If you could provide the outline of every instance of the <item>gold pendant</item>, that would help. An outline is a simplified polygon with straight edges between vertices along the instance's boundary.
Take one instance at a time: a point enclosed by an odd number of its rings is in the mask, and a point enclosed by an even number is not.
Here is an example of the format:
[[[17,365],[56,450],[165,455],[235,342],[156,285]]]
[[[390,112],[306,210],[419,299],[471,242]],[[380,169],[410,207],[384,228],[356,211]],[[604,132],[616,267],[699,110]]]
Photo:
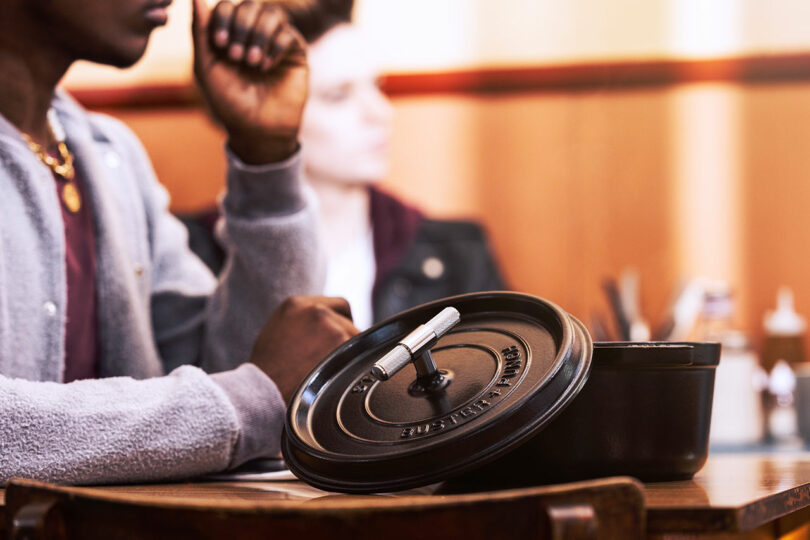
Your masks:
[[[62,199],[68,211],[75,214],[81,209],[82,203],[80,194],[74,183],[68,182],[64,184],[62,191]]]

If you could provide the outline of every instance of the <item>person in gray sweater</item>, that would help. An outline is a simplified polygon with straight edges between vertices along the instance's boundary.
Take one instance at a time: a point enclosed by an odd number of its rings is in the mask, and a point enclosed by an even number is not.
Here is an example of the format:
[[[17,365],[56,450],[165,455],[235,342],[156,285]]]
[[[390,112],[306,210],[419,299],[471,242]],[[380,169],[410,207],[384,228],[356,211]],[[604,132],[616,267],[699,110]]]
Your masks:
[[[278,8],[267,4],[221,2],[211,11],[204,0],[194,0],[195,75],[207,105],[228,134],[227,192],[222,201],[224,219],[219,234],[229,256],[218,280],[187,248],[185,229],[167,212],[168,196],[155,177],[146,154],[133,134],[115,119],[87,112],[56,86],[77,59],[125,67],[141,58],[153,29],[166,23],[169,0],[2,0],[0,6],[0,258],[0,485],[15,477],[84,484],[178,479],[234,467],[252,458],[277,454],[285,404],[300,379],[330,350],[356,333],[345,300],[316,297],[284,298],[319,292],[322,280],[310,193],[300,184],[297,133],[306,94],[307,69],[303,41]],[[178,160],[188,151],[178,144]]]

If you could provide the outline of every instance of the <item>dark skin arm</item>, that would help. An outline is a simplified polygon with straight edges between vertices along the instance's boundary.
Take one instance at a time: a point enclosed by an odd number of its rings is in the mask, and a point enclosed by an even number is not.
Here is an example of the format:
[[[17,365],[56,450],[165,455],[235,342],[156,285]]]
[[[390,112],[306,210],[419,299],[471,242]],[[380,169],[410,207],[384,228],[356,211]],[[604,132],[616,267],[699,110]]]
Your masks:
[[[220,1],[211,10],[204,0],[194,0],[194,72],[199,86],[212,114],[228,133],[230,149],[246,164],[264,164],[286,159],[296,150],[298,131],[308,89],[308,73],[305,41],[289,23],[283,10],[273,4],[249,0],[239,3]],[[322,297],[291,297],[272,314],[255,343],[250,359],[274,381],[287,402],[300,382],[328,353],[359,332],[352,323],[349,304],[345,299]]]

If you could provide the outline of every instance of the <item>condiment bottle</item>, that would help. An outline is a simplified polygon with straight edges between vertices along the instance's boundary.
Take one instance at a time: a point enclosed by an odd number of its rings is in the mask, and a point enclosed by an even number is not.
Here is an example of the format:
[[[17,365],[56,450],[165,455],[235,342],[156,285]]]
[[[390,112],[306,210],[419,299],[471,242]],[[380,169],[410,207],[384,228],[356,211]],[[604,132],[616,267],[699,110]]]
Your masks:
[[[767,385],[768,380],[767,375],[759,364],[756,355],[741,332],[732,331],[723,336],[720,362],[716,370],[710,434],[710,444],[714,447],[738,447],[759,444],[763,439],[765,423],[761,394],[762,388]]]
[[[778,290],[777,303],[777,310],[767,312],[763,320],[765,335],[762,359],[763,367],[769,372],[780,359],[784,360],[793,367],[805,361],[804,339],[806,324],[804,318],[797,314],[794,308],[794,301],[791,289],[783,287]]]
[[[720,361],[716,370],[710,434],[711,447],[727,447],[736,448],[760,443],[763,437],[764,422],[760,392],[766,374],[762,371],[757,358],[745,335],[733,327],[734,305],[731,289],[724,283],[715,283],[706,290],[701,315],[695,333],[697,341],[720,342],[722,346]]]

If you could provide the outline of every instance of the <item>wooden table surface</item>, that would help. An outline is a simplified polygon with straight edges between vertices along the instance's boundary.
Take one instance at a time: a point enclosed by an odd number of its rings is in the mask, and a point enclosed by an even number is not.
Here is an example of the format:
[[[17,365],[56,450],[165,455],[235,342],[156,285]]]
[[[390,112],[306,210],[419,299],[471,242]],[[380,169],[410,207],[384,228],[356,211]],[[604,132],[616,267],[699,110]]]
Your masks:
[[[647,483],[644,490],[648,533],[681,532],[748,531],[789,515],[805,520],[810,520],[810,452],[796,453],[750,454],[712,454],[703,469],[690,481]]]
[[[690,481],[648,483],[643,486],[647,513],[647,533],[654,536],[670,533],[699,533],[751,531],[781,521],[784,527],[795,527],[799,522],[810,523],[810,452],[763,454],[712,454],[703,469]],[[213,504],[230,505],[249,504],[310,505],[317,499],[319,503],[361,502],[360,496],[326,493],[298,481],[288,482],[207,482],[155,485],[111,486],[100,488],[109,493],[120,493],[166,504]],[[414,504],[414,498],[459,497],[464,495],[435,495],[435,487],[401,493],[365,496],[368,504],[393,503],[398,496],[407,495],[409,504]]]

